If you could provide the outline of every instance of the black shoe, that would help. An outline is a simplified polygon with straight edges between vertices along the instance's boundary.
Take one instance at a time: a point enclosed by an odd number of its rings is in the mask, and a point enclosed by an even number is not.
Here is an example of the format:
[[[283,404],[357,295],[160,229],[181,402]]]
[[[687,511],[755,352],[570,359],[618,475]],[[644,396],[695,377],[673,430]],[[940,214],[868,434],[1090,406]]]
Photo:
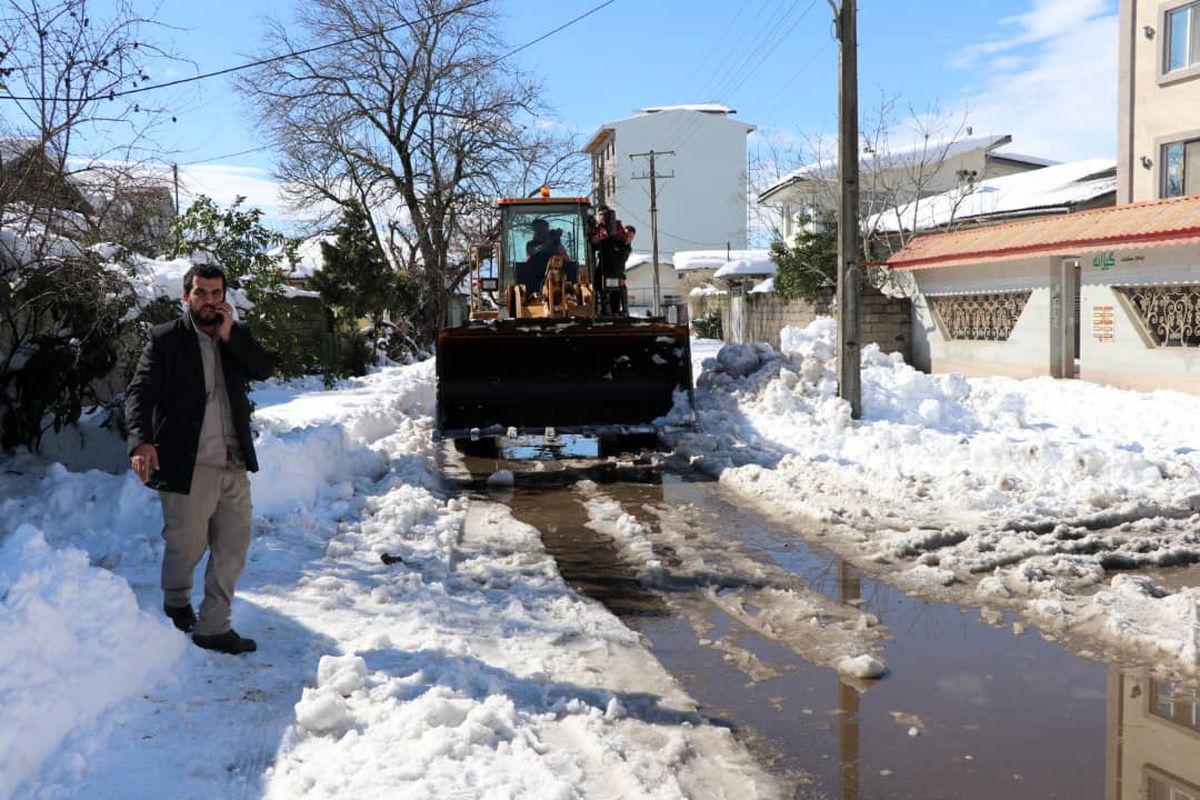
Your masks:
[[[225,633],[214,635],[193,634],[193,642],[201,648],[230,654],[242,654],[256,651],[257,646],[254,640],[239,636],[234,630],[231,629]]]
[[[176,628],[185,633],[189,633],[193,631],[197,618],[195,613],[190,605],[179,607],[168,606],[164,604],[163,609],[164,613],[170,618]]]

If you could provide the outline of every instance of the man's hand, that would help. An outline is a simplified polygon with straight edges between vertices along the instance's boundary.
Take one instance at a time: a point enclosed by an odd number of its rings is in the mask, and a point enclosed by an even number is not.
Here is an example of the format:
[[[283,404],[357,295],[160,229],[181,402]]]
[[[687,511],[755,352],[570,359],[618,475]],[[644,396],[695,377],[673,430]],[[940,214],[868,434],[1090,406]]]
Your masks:
[[[154,445],[147,443],[143,443],[135,448],[131,457],[131,466],[135,473],[144,484],[148,482],[151,470],[159,470],[159,464],[157,451]]]
[[[228,341],[232,331],[234,312],[233,307],[227,302],[222,302],[215,307],[220,316],[220,321],[217,327],[216,333],[221,341]]]

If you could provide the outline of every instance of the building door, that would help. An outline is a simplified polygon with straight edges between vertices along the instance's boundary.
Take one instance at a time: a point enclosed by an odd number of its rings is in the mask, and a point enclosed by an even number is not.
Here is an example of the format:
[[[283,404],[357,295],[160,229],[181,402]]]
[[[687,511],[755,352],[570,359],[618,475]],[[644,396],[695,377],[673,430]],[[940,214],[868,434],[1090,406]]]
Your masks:
[[[1080,373],[1081,270],[1079,258],[1065,258],[1060,261],[1059,269],[1052,286],[1051,299],[1052,355],[1052,375],[1061,378],[1078,378]]]

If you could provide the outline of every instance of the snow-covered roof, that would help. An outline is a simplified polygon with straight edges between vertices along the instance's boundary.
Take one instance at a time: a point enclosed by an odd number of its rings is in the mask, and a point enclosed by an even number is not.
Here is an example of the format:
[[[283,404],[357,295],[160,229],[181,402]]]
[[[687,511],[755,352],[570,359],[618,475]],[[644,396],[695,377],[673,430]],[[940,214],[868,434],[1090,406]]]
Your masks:
[[[646,118],[660,112],[688,111],[706,114],[714,118],[714,124],[734,124],[741,125],[747,134],[757,129],[754,125],[733,119],[731,115],[737,112],[732,108],[718,103],[697,103],[659,106],[652,106],[634,110],[634,116],[608,122],[600,126],[583,147],[581,152],[590,153],[597,151],[620,126],[627,124],[638,125],[646,123]],[[722,121],[719,123],[715,122],[716,118]]]
[[[632,252],[626,262],[626,269],[631,270],[652,262],[652,256],[650,253]],[[659,259],[659,265],[674,266],[671,257],[660,254]]]
[[[702,297],[723,295],[727,294],[727,290],[719,288],[709,283],[705,283],[691,289],[688,296]]]
[[[324,267],[324,257],[320,246],[322,242],[333,243],[337,238],[331,234],[318,234],[302,240],[297,247],[295,260],[289,264],[285,264],[284,268],[289,278],[310,278]],[[283,252],[282,246],[270,250],[268,254],[282,260]]]
[[[39,139],[27,137],[0,137],[0,161],[7,162],[22,157],[32,150],[38,147],[40,143]]]
[[[1006,150],[994,150],[989,153],[990,157],[1042,167],[1055,165],[1063,162],[1061,162],[1051,159]]]
[[[755,294],[769,294],[774,292],[775,277],[773,276],[760,282],[750,289],[750,293]]]
[[[954,140],[920,140],[906,147],[890,148],[885,152],[864,152],[860,157],[860,169],[869,173],[896,168],[924,158],[943,160],[979,150],[989,152],[1010,143],[1012,139],[1011,134],[966,137]],[[833,158],[803,165],[782,177],[760,193],[758,198],[760,202],[766,201],[777,192],[796,183],[817,179],[834,179],[837,175],[837,158]],[[1003,156],[1014,160],[1012,154]]]
[[[982,181],[970,189],[957,189],[941,194],[912,201],[906,205],[877,214],[868,222],[871,228],[882,231],[915,230],[931,230],[951,223],[996,216],[1015,216],[1044,209],[1074,206],[1116,191],[1116,162],[1112,159],[1086,159]]]
[[[675,268],[679,272],[683,272],[702,269],[710,269],[717,270],[729,262],[739,260],[769,260],[770,251],[765,249],[743,250],[729,250],[722,249],[714,250],[676,251],[672,257]]]
[[[728,106],[717,103],[699,103],[697,104],[684,104],[646,107],[639,109],[635,109],[635,113],[642,114],[647,114],[668,111],[682,110],[687,111],[695,111],[703,113],[724,114],[731,114],[736,113],[736,110]]]
[[[769,256],[769,251],[762,251],[766,256],[759,258],[746,258],[729,261],[714,273],[714,278],[725,279],[744,277],[765,276],[773,276],[776,272],[776,266]]]

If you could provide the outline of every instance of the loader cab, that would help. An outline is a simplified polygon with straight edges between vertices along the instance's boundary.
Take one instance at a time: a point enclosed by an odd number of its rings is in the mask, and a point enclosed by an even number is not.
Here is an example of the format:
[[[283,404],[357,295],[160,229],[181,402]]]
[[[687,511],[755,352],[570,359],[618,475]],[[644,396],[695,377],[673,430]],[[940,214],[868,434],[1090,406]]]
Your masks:
[[[562,256],[564,271],[569,282],[575,283],[583,276],[589,280],[592,273],[591,254],[587,239],[592,211],[589,202],[582,198],[523,198],[501,200],[501,230],[499,246],[499,262],[501,290],[506,291],[508,286],[521,285],[527,297],[535,297],[541,290],[549,259],[554,254]]]

